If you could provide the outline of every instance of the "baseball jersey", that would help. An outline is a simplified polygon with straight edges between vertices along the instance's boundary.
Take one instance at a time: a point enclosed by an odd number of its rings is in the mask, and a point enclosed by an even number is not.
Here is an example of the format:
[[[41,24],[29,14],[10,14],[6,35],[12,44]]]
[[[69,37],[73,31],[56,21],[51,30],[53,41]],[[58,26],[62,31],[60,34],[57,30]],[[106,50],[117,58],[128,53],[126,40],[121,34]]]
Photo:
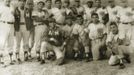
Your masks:
[[[35,18],[37,17],[41,19],[45,19],[43,18],[47,19],[48,17],[48,12],[46,11],[42,11],[40,12],[35,10],[34,12],[33,10],[32,17],[36,17]],[[40,21],[34,20],[34,25],[40,24],[44,22],[42,21]]]
[[[83,34],[82,33],[84,29],[84,26],[82,25],[76,24],[73,26],[72,33],[72,34],[77,35]]]
[[[133,18],[132,20],[133,13],[132,12],[132,8],[131,7],[127,7],[125,8],[121,7],[120,10],[118,10],[117,18],[118,16],[120,18],[120,22],[125,23],[132,22]]]
[[[98,14],[100,22],[103,22],[103,17],[108,13],[106,9],[102,7],[98,8],[94,8],[94,12],[96,12]]]
[[[13,21],[15,21],[14,14],[14,8],[10,6],[10,7],[3,5],[1,5],[0,8],[0,21],[15,22]]]
[[[106,43],[110,42],[114,42],[112,41],[117,42],[118,38],[119,40],[119,35],[118,34],[114,34],[111,32],[110,32],[107,37],[106,42]]]
[[[93,13],[94,9],[95,8],[90,8],[86,5],[82,6],[84,7],[84,19],[87,20],[91,20],[91,14]]]
[[[24,10],[23,10],[19,8],[18,8],[20,12],[20,14],[21,18],[20,16],[20,22],[25,22],[24,14]]]
[[[52,7],[52,12],[53,18],[57,21],[55,22],[63,24],[65,19],[64,12],[65,14],[65,10],[63,9],[59,9],[55,7],[53,9]]]
[[[61,46],[63,43],[63,35],[61,30],[57,28],[52,28],[54,29],[48,29],[47,37],[47,41],[51,44],[57,46]]]
[[[65,38],[70,37],[73,27],[73,26],[66,25],[62,27],[62,31],[64,31],[64,36],[67,37]]]
[[[105,28],[104,24],[100,23],[96,24],[92,23],[87,26],[89,27],[83,30],[89,33],[89,38],[93,40],[100,38],[104,37],[103,36],[106,32],[106,26]]]
[[[117,14],[120,9],[120,7],[118,6],[113,7],[113,8],[109,6],[107,6],[107,11],[109,15],[109,20],[113,22],[113,21],[116,22],[117,20]]]

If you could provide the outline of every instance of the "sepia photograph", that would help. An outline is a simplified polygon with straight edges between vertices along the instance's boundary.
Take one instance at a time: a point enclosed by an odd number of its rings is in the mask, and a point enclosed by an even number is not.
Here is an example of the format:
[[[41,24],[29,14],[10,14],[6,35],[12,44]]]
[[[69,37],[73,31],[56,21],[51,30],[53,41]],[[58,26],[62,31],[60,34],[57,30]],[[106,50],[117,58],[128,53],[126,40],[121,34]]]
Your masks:
[[[134,0],[0,0],[0,75],[134,75],[134,33]]]

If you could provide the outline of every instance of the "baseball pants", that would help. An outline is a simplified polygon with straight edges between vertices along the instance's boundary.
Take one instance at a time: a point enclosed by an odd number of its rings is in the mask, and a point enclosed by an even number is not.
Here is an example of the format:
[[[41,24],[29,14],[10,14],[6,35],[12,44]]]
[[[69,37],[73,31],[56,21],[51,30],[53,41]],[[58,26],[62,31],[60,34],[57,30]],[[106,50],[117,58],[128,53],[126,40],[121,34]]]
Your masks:
[[[30,30],[29,32],[26,28],[26,25],[20,25],[20,31],[17,32],[16,30],[15,34],[16,38],[15,36],[16,42],[16,47],[15,52],[18,53],[20,52],[21,40],[23,40],[23,48],[24,52],[29,50],[29,40]]]
[[[48,51],[52,51],[51,50],[55,52],[56,58],[56,59],[60,59],[60,58],[64,57],[65,51],[62,51],[62,48],[64,48],[60,46],[56,46],[49,44],[49,43],[44,41],[43,43],[42,41],[41,49],[41,53]]]
[[[0,24],[0,44],[1,54],[4,50],[6,46],[6,50],[9,52],[7,53],[12,53],[13,52],[14,40],[14,25],[13,24],[1,23]]]
[[[37,51],[35,52],[40,52],[41,44],[43,36],[47,29],[47,26],[45,25],[40,25],[38,26],[35,27],[35,32],[34,41],[35,39],[34,44],[34,49]]]

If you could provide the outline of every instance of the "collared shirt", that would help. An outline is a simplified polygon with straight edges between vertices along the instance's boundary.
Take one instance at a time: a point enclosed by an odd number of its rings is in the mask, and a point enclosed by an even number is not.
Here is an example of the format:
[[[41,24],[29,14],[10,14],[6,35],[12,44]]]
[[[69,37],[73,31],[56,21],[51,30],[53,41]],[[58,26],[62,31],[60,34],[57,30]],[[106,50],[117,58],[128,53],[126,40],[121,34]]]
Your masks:
[[[64,15],[65,11],[64,9],[59,9],[55,7],[53,8],[52,9],[52,13],[54,16],[54,20],[55,18],[56,22],[60,23],[64,23],[65,17]]]
[[[64,31],[64,35],[68,37],[70,36],[73,28],[73,26],[66,25],[62,27],[62,31]]]
[[[42,9],[45,10],[48,12],[49,16],[52,15],[52,9],[53,8],[49,9],[45,7],[45,8]]]
[[[116,22],[117,20],[117,15],[119,9],[120,11],[120,7],[118,6],[113,7],[113,8],[109,6],[107,6],[107,10],[109,15],[109,20],[112,21]]]
[[[96,24],[92,23],[88,25],[88,28],[84,29],[84,31],[89,33],[89,38],[93,40],[97,39],[98,37],[102,37],[106,32],[106,26],[105,28],[104,24],[100,23]]]
[[[91,20],[91,14],[93,13],[94,9],[95,8],[90,8],[86,5],[83,6],[85,10],[84,11],[84,19],[87,20]]]
[[[24,10],[23,10],[19,8],[20,14],[20,22],[25,22],[24,14]]]
[[[132,8],[131,7],[127,7],[125,8],[121,7],[119,11],[118,12],[117,18],[118,16],[120,18],[120,22],[125,23],[132,22],[133,18],[132,20],[133,13],[132,12]]]
[[[102,19],[104,15],[108,13],[106,9],[102,7],[98,8],[93,8],[96,10],[94,10],[99,16],[100,23],[101,22],[103,22],[103,19]]]
[[[14,8],[10,6],[10,7],[3,5],[1,5],[0,8],[0,19],[1,21],[14,22],[15,21],[14,16]]]
[[[48,16],[48,13],[44,11],[42,11],[40,12],[35,10],[34,12],[33,10],[32,16],[36,16],[42,18],[46,18],[47,20]],[[34,21],[34,25],[41,24],[43,22],[38,22]]]
[[[72,34],[77,35],[81,35],[84,29],[84,26],[83,25],[75,24],[73,27]]]
[[[114,42],[112,41],[117,42],[118,38],[119,40],[119,35],[118,34],[114,34],[111,32],[110,32],[107,37],[106,42],[106,43],[110,42]]]
[[[78,15],[83,15],[84,13],[84,7],[80,6],[79,7],[75,7],[77,11]]]

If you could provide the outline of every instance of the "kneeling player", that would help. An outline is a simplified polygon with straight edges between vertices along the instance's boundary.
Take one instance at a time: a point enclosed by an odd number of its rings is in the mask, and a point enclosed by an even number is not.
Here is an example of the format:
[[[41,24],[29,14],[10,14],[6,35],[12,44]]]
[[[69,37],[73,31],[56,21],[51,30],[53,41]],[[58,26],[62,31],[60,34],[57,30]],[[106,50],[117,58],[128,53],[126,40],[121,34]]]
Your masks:
[[[45,36],[47,37],[44,38],[44,42],[43,40],[41,49],[42,57],[42,62],[46,61],[45,60],[45,56],[47,55],[44,55],[48,53],[46,52],[54,51],[56,58],[57,61],[56,62],[57,65],[62,65],[64,60],[64,52],[65,54],[64,47],[65,43],[64,42],[62,33],[60,29],[60,28],[57,27],[55,21],[56,20],[52,18],[49,20],[49,24],[48,31]],[[49,54],[51,54],[50,52]]]

